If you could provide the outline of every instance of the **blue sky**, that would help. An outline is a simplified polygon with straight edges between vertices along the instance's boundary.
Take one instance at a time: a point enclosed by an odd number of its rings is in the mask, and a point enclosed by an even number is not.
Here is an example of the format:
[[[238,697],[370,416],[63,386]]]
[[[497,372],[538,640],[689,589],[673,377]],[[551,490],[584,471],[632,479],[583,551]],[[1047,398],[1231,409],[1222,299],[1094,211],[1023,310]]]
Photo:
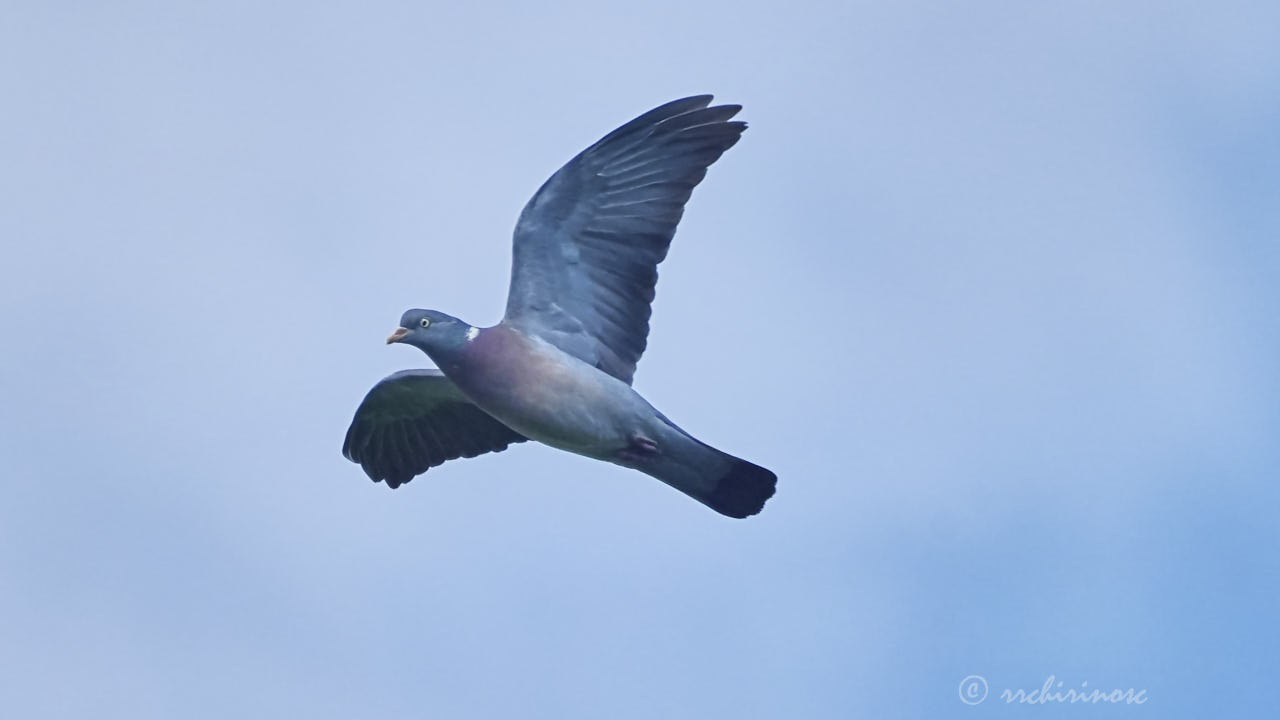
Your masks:
[[[0,280],[0,478],[0,714],[15,717],[555,718],[1260,716],[1272,710],[1266,680],[1277,662],[1280,363],[1280,203],[1280,12],[1274,3],[768,3],[444,7],[427,3],[26,3],[0,16]],[[702,91],[742,105],[751,128],[696,192],[661,274],[649,345],[635,384],[659,409],[704,440],[776,470],[780,492],[758,518],[731,522],[638,474],[533,445],[445,466],[395,492],[373,485],[338,453],[348,419],[368,386],[391,371],[428,364],[417,350],[381,344],[406,307],[435,307],[481,325],[497,321],[505,301],[512,223],[529,194],[562,162],[613,127],[657,103]],[[1147,704],[1120,708],[1005,705],[1000,689],[1038,689],[1050,674],[1067,687],[1145,688]],[[973,673],[989,681],[991,697],[969,708],[956,688]]]

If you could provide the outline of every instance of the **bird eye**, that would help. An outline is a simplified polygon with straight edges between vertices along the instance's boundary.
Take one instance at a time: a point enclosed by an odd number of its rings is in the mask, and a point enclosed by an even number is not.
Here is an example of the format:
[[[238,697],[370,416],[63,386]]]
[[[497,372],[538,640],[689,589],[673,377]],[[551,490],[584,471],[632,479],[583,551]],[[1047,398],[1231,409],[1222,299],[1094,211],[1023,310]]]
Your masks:
[[[423,328],[427,328],[430,324],[430,320],[427,318],[422,318],[420,321],[420,326]]]

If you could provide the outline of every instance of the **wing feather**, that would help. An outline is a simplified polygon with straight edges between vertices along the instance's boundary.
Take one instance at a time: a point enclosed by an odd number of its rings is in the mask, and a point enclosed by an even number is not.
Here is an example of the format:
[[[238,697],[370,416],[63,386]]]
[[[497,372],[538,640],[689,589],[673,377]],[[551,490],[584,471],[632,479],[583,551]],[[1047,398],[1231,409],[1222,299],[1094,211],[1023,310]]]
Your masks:
[[[385,482],[394,488],[451,459],[475,457],[488,452],[497,452],[527,439],[478,408],[438,370],[409,370],[393,374],[374,386],[357,409],[344,441],[343,455],[361,467],[372,480]]]
[[[710,106],[710,94],[676,100],[654,109],[617,128],[567,163],[538,190],[522,212],[514,236],[512,281],[504,323],[540,338],[630,384],[646,346],[658,264],[664,260],[693,188],[704,178],[708,167],[739,139],[747,124],[730,120],[742,109],[736,105]]]

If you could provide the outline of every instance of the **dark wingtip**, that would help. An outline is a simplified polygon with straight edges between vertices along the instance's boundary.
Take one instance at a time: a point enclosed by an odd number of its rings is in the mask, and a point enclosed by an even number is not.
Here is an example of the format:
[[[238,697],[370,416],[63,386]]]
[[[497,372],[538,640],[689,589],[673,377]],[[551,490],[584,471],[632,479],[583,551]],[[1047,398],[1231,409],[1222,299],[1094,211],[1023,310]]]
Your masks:
[[[777,478],[773,472],[744,460],[736,460],[733,466],[718,482],[715,491],[707,500],[707,504],[717,511],[727,516],[739,519],[748,517],[759,513],[768,499],[775,495]]]

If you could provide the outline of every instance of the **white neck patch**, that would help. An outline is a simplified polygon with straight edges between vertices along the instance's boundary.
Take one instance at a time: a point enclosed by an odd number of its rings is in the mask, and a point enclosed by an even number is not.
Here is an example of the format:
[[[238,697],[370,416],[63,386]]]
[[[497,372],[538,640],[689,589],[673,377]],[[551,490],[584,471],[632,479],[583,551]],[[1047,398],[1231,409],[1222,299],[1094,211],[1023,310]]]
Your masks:
[[[479,328],[471,327],[466,333],[466,338],[467,342],[474,341],[480,332]]]

